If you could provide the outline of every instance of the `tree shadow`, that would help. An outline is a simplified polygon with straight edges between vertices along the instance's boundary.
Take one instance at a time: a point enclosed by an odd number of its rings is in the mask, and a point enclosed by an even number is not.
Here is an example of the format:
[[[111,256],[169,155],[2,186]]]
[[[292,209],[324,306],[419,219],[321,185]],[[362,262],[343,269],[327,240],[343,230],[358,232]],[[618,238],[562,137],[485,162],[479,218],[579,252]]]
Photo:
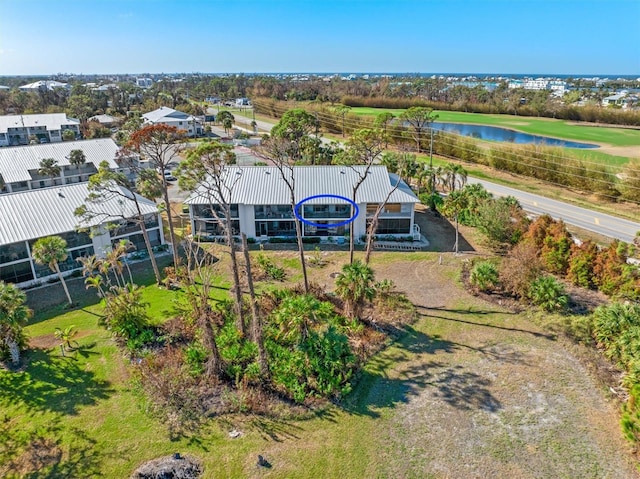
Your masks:
[[[79,406],[94,405],[99,400],[108,398],[113,391],[108,382],[95,377],[95,373],[81,368],[82,364],[73,358],[55,355],[48,351],[36,349],[31,351],[25,355],[24,359],[26,366],[23,370],[15,372],[0,372],[0,405],[5,405],[21,403],[30,409],[38,411],[47,411],[71,415],[77,414]]]
[[[414,216],[414,221],[421,229],[422,234],[426,237],[429,242],[429,246],[425,248],[425,251],[444,252],[453,252],[456,236],[455,225],[449,221],[440,214],[435,214],[428,210],[416,210]],[[475,248],[465,239],[461,232],[458,239],[458,250],[461,252],[474,252]]]
[[[501,408],[500,402],[491,394],[490,388],[492,380],[477,373],[466,370],[461,366],[452,366],[435,360],[427,361],[421,360],[420,355],[434,355],[438,353],[451,353],[463,348],[478,352],[492,361],[516,363],[524,363],[523,354],[513,350],[492,346],[485,346],[478,348],[442,339],[436,336],[432,337],[407,326],[407,333],[396,345],[395,351],[387,351],[372,360],[362,374],[352,393],[344,401],[343,408],[350,413],[379,418],[381,409],[394,408],[401,404],[409,402],[411,398],[429,392],[454,408],[463,410],[475,409],[493,412]]]
[[[89,436],[82,430],[74,427],[62,428],[61,423],[61,417],[58,415],[51,418],[46,425],[27,430],[14,428],[11,419],[6,417],[0,423],[0,473],[6,474],[10,477],[19,477],[31,479],[79,477],[97,477],[101,475],[101,468],[104,458],[104,453],[98,452],[97,441]],[[60,443],[62,436],[68,437],[68,442],[64,444]]]
[[[479,326],[508,331],[527,333],[535,337],[539,337],[554,341],[557,339],[556,335],[543,333],[524,329],[499,326],[494,324],[477,322],[431,314],[427,311],[431,310],[449,312],[457,314],[490,315],[488,314],[517,314],[515,313],[496,311],[476,311],[465,309],[449,309],[437,307],[431,308],[419,305],[416,305],[419,315],[424,318],[432,318],[467,324],[475,326]]]

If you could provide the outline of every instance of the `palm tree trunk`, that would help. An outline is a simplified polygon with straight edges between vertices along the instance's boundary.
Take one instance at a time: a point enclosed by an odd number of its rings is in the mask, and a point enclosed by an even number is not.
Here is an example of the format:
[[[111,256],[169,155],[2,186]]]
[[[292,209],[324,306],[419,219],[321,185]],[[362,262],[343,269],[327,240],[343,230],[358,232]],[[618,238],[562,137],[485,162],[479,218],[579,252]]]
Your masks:
[[[18,365],[20,361],[20,350],[18,345],[16,341],[8,339],[6,341],[7,346],[8,346],[13,366],[14,365]]]
[[[302,226],[300,221],[295,217],[296,233],[299,253],[301,266],[303,275],[304,287],[305,293],[309,293],[309,285],[307,273],[305,256],[304,251],[304,246],[302,232]],[[296,205],[291,205],[294,207]]]
[[[219,351],[215,339],[215,335],[211,321],[208,305],[204,304],[199,320],[200,326],[203,332],[203,342],[205,347],[209,352],[210,356],[205,365],[205,376],[217,378],[221,376],[222,370],[222,365]]]
[[[68,288],[64,279],[62,275],[57,262],[54,262],[54,268],[60,280],[68,300],[70,306],[73,305],[73,302],[70,295]]]
[[[248,249],[246,234],[242,232],[242,239],[248,285],[251,303],[252,321],[252,332],[253,340],[256,344],[258,348],[258,361],[261,373],[261,375],[264,379],[268,378],[269,374],[266,351],[264,345],[264,340],[262,324],[258,309],[253,282],[250,257]]]

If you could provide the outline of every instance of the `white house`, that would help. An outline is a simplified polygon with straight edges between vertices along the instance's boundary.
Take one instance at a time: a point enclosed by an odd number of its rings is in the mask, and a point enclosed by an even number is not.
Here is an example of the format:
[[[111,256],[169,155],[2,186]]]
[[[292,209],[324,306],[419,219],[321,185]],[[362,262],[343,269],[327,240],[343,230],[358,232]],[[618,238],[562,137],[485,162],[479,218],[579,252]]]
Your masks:
[[[61,142],[64,130],[71,130],[76,138],[80,136],[80,121],[76,119],[67,117],[65,113],[56,113],[54,114],[12,115],[0,116],[0,146],[6,146],[25,145],[29,144],[31,136],[35,136],[38,142]]]
[[[53,80],[42,80],[27,84],[19,87],[19,90],[28,92],[30,91],[53,90],[61,88],[69,90],[71,87],[68,83],[64,83]]]
[[[101,162],[107,161],[111,169],[126,173],[129,172],[118,164],[118,156],[119,148],[111,138],[87,140],[3,148],[0,149],[0,196],[4,193],[9,193],[61,185],[86,182],[92,174],[96,173]],[[40,163],[44,158],[53,158],[60,168],[60,173],[57,177],[39,175]],[[69,158],[72,150],[82,150],[86,158],[85,164],[80,165],[71,165]]]
[[[250,166],[246,167],[233,166],[225,169],[223,180],[230,193],[225,199],[231,204],[233,234],[243,232],[250,238],[286,237],[295,235],[295,222],[290,200],[290,192],[277,167]],[[303,235],[309,237],[342,237],[350,231],[347,223],[353,214],[351,204],[346,199],[351,198],[353,187],[366,167],[326,166],[297,166],[293,168],[296,202],[302,202],[297,210],[304,223]],[[394,174],[389,174],[385,166],[373,166],[357,192],[356,201],[359,211],[354,219],[354,235],[357,240],[366,233],[366,228],[377,208],[390,195],[379,220],[377,234],[420,238],[419,228],[414,222],[414,205],[420,202],[408,186]],[[208,191],[206,185],[201,185],[185,202],[189,207],[193,235],[219,237],[222,232],[211,209],[219,209],[218,201]]]
[[[153,80],[150,78],[136,78],[136,86],[146,89],[151,88],[153,84]]]
[[[187,135],[191,137],[202,135],[203,132],[202,125],[199,119],[194,116],[188,114],[168,107],[161,107],[153,111],[142,115],[145,124],[164,124],[176,127],[177,129],[186,131]]]
[[[94,255],[104,257],[114,244],[122,239],[130,240],[138,250],[147,250],[140,229],[140,222],[132,220],[138,216],[133,200],[114,195],[97,205],[92,205],[91,209],[102,214],[87,223],[82,223],[74,214],[76,208],[84,204],[89,193],[87,182],[71,185],[0,195],[0,209],[2,216],[0,223],[0,280],[25,286],[45,280],[55,273],[46,265],[37,265],[32,257],[31,249],[36,240],[42,237],[57,235],[66,239],[69,257],[60,266],[61,271],[68,272],[81,267],[77,257]],[[152,246],[164,244],[161,220],[156,203],[138,196],[140,208],[143,214]],[[89,232],[78,232],[78,227],[86,228]]]

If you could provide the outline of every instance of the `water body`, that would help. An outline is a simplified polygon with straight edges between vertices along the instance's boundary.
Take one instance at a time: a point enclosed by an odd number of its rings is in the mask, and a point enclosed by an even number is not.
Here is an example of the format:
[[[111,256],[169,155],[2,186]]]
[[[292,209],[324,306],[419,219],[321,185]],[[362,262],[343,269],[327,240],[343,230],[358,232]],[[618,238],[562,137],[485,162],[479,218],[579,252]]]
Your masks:
[[[508,129],[492,126],[453,123],[435,122],[431,125],[433,125],[434,130],[452,133],[459,135],[467,136],[482,140],[502,142],[509,142],[519,144],[540,144],[546,146],[587,149],[600,147],[599,145],[576,142],[529,134]]]

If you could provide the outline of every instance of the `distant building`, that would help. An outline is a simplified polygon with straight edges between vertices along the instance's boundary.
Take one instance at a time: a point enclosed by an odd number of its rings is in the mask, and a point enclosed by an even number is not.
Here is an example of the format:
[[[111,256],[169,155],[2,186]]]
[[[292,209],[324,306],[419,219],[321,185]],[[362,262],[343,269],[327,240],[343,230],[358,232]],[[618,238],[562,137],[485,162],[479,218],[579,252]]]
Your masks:
[[[10,90],[10,87],[6,86],[0,85],[0,90]]]
[[[88,117],[88,121],[94,121],[99,123],[103,126],[109,128],[116,126],[119,122],[119,119],[110,115],[104,114],[100,115],[96,115],[89,118]]]
[[[40,81],[34,82],[26,85],[20,86],[18,90],[25,91],[53,90],[60,88],[65,89],[70,89],[71,87],[69,84],[51,80],[42,80]]]
[[[164,124],[176,127],[177,129],[186,131],[187,136],[194,137],[202,135],[203,131],[201,121],[196,117],[180,111],[167,107],[161,107],[153,111],[142,115],[145,124]]]
[[[104,257],[114,244],[123,239],[131,241],[138,251],[146,249],[139,222],[132,220],[138,216],[133,200],[114,195],[93,208],[102,214],[86,224],[73,214],[77,208],[85,203],[89,192],[87,183],[71,185],[0,195],[0,211],[4,212],[0,226],[0,280],[26,286],[46,280],[55,274],[47,265],[38,265],[32,257],[32,245],[40,238],[55,235],[63,237],[67,241],[68,259],[58,265],[66,275],[82,266],[76,258],[91,256]],[[161,219],[156,204],[152,201],[139,196],[137,200],[145,219],[145,223],[152,246],[164,244]],[[78,232],[78,227],[87,228],[88,232]]]
[[[96,173],[101,162],[107,161],[111,169],[126,173],[130,172],[118,163],[118,156],[119,148],[111,138],[46,144],[4,148],[0,149],[0,194],[16,192],[75,183],[86,182],[92,174]],[[39,175],[40,161],[46,158],[53,158],[60,168],[60,174],[55,177]],[[69,160],[71,150],[82,150],[86,158],[86,162],[82,165],[72,165]]]
[[[522,88],[528,90],[545,90],[560,91],[564,92],[566,90],[567,86],[566,82],[558,80],[553,80],[542,78],[537,78],[539,79],[511,80],[508,84],[508,88],[513,89]]]
[[[235,101],[235,105],[238,106],[246,106],[250,105],[250,100],[247,98],[236,98]]]
[[[154,81],[150,78],[136,78],[136,85],[141,88],[147,89],[152,87]]]
[[[58,142],[62,141],[62,135],[65,130],[69,130],[73,131],[76,137],[80,137],[80,120],[68,117],[63,113],[56,113],[54,114],[14,115],[8,115],[0,116],[0,146],[6,146],[25,145],[30,142],[30,137],[35,136],[38,142]]]

